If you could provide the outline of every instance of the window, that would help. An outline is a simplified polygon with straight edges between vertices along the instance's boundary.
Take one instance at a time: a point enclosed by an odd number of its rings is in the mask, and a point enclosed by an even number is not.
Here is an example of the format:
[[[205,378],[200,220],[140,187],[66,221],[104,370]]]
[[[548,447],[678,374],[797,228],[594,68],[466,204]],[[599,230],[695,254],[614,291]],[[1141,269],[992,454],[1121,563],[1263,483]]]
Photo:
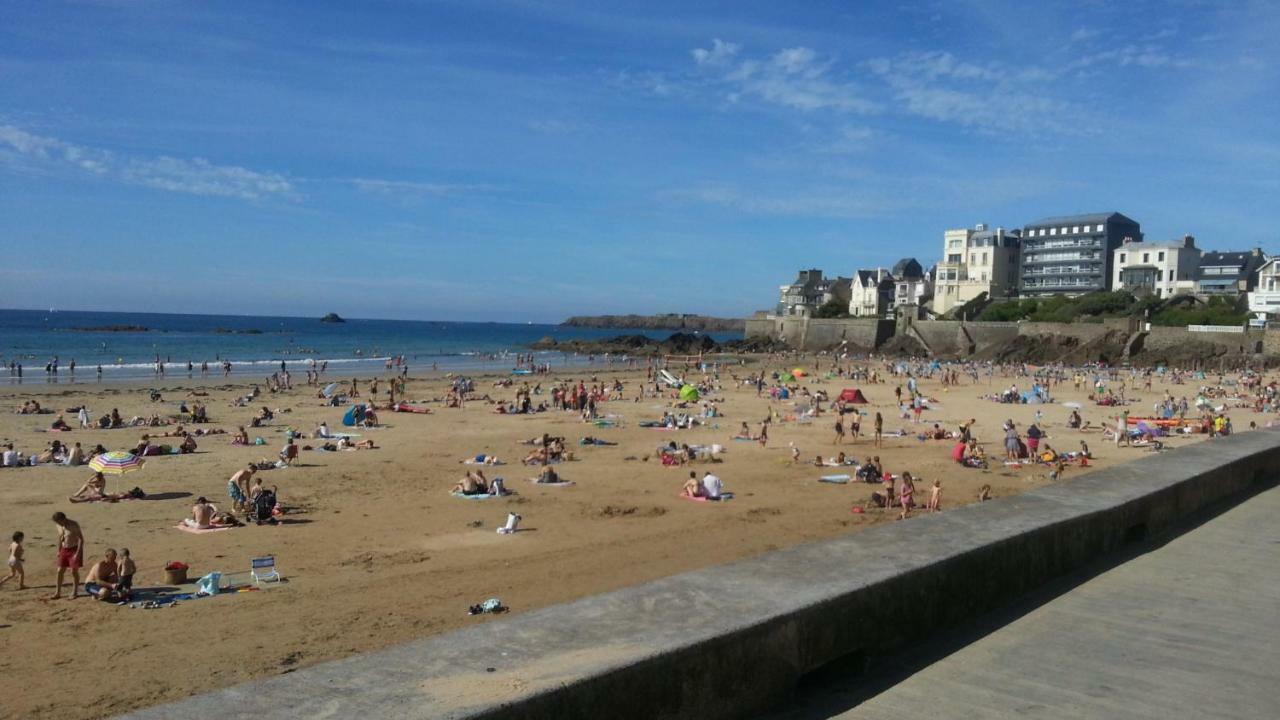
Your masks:
[[[1064,235],[1068,233],[1068,228],[1064,226],[1065,227],[1062,227],[1060,232]]]
[[[1156,280],[1162,282],[1163,280],[1163,270],[1157,270],[1157,275]]]
[[[1156,288],[1156,295],[1158,298],[1162,296],[1162,291],[1160,288]]]
[[[1158,252],[1158,261],[1163,262],[1165,259],[1165,252],[1161,251],[1162,252]]]
[[[1078,226],[1073,226],[1072,229],[1072,233],[1077,235],[1080,231],[1080,227]]]
[[[988,261],[988,255],[985,251],[981,255],[981,263],[979,264],[986,265]]]
[[[1104,232],[1104,225],[1100,224],[1099,223],[1096,227],[1096,232],[1100,233]]]
[[[1150,253],[1143,253],[1142,257],[1142,261],[1144,264],[1149,262]]]
[[[1126,253],[1121,253],[1119,256],[1119,262],[1121,263],[1125,263],[1126,261],[1126,257],[1127,257]]]

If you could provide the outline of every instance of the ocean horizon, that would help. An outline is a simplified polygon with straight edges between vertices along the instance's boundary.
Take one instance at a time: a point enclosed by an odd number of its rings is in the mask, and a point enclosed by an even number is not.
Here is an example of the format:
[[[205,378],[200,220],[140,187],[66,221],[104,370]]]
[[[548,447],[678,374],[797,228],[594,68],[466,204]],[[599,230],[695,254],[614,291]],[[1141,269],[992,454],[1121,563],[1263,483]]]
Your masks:
[[[629,333],[662,339],[677,331],[570,327],[556,324],[395,320],[347,318],[342,322],[324,322],[318,317],[0,309],[0,364],[21,363],[24,381],[47,379],[46,365],[58,359],[58,380],[69,381],[74,360],[76,380],[95,380],[100,365],[104,380],[154,377],[157,357],[166,364],[166,376],[187,377],[189,362],[198,377],[202,363],[208,363],[210,376],[221,376],[221,361],[232,362],[232,377],[259,377],[280,369],[281,361],[297,376],[314,363],[328,363],[329,375],[368,374],[383,370],[387,358],[403,356],[411,371],[435,368],[444,371],[495,371],[511,367],[513,354],[533,353],[539,362],[555,366],[588,365],[591,358],[554,351],[534,351],[528,346],[545,337],[561,340],[593,340]],[[739,333],[704,333],[719,341],[739,338]]]

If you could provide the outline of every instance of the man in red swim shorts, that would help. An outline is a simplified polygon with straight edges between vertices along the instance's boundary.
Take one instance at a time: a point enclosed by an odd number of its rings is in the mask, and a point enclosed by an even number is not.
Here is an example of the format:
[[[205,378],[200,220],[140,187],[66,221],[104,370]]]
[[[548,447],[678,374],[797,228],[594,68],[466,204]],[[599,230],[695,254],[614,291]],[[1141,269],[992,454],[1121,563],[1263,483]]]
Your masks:
[[[51,518],[58,527],[58,549],[56,563],[57,571],[57,581],[55,594],[49,599],[61,599],[65,573],[67,569],[71,569],[73,582],[71,595],[73,599],[77,597],[80,583],[79,570],[83,564],[83,553],[84,539],[80,525],[61,512],[56,512]]]

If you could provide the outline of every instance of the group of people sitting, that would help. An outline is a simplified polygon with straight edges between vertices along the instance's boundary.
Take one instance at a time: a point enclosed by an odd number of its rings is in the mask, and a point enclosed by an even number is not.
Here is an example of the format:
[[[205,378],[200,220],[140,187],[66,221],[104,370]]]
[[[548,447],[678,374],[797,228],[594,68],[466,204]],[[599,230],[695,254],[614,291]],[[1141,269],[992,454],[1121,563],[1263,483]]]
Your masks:
[[[0,467],[8,467],[12,468],[34,466],[45,464],[58,464],[70,466],[77,466],[87,463],[90,458],[108,451],[99,443],[92,451],[86,453],[78,442],[70,446],[58,440],[52,440],[41,453],[27,455],[13,447],[12,443],[5,444],[0,450]]]
[[[682,494],[688,497],[717,501],[724,499],[726,495],[723,489],[723,484],[720,478],[708,470],[700,480],[695,471],[690,471],[688,480],[683,484]]]
[[[468,470],[462,479],[456,483],[451,492],[458,494],[470,496],[477,495],[492,495],[501,496],[509,494],[504,486],[502,478],[496,477],[491,480],[487,478],[482,470]]]

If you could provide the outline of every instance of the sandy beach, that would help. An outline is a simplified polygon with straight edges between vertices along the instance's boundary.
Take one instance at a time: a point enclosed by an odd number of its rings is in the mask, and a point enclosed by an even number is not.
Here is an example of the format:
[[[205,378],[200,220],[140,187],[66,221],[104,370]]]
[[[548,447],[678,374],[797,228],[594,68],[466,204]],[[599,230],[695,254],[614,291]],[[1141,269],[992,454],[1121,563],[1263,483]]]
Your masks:
[[[514,613],[800,543],[867,529],[898,517],[866,502],[878,485],[820,483],[819,476],[854,470],[813,467],[814,455],[880,456],[886,471],[916,475],[918,500],[922,505],[934,480],[942,481],[942,511],[975,501],[979,487],[989,483],[996,498],[1051,482],[1047,465],[1003,466],[1001,423],[1010,418],[1023,430],[1040,411],[1049,444],[1066,452],[1088,441],[1096,468],[1143,458],[1151,451],[1105,443],[1099,431],[1067,430],[1068,401],[1079,402],[1083,418],[1096,427],[1119,411],[1096,406],[1069,381],[1054,388],[1056,405],[999,405],[984,396],[1029,378],[996,377],[944,388],[937,379],[920,381],[921,393],[937,401],[918,426],[899,416],[893,391],[898,379],[876,384],[810,376],[799,384],[836,395],[845,387],[859,387],[871,402],[860,409],[885,414],[885,430],[908,429],[876,450],[867,436],[835,446],[832,414],[806,423],[791,421],[795,400],[774,401],[732,381],[728,375],[812,365],[812,358],[723,369],[718,417],[693,430],[640,428],[668,408],[669,398],[635,398],[645,370],[597,372],[600,380],[624,382],[623,399],[602,403],[599,412],[618,417],[618,427],[596,428],[571,411],[505,416],[478,400],[456,410],[431,401],[432,414],[381,412],[382,428],[354,430],[379,449],[334,452],[302,451],[297,466],[261,472],[265,486],[277,486],[286,523],[194,535],[174,529],[199,494],[224,507],[228,477],[248,462],[275,458],[289,428],[310,433],[322,419],[338,430],[343,409],[324,406],[313,388],[300,387],[255,401],[281,411],[267,427],[249,429],[265,446],[232,446],[230,434],[201,437],[196,454],[149,458],[142,470],[108,480],[110,493],[141,486],[148,499],[71,504],[67,498],[92,474],[86,467],[0,468],[0,532],[25,531],[27,590],[0,587],[0,675],[5,689],[0,718],[91,718],[102,717],[489,620],[491,616],[468,616],[468,607],[495,596]],[[150,427],[46,433],[54,415],[19,415],[13,410],[30,397],[57,411],[87,403],[94,418],[117,407],[123,417],[173,412],[191,389],[208,391],[209,429],[247,425],[253,409],[231,407],[248,383],[233,377],[228,382],[173,379],[144,384],[0,385],[0,441],[36,453],[52,439],[114,449],[131,448]],[[81,599],[42,600],[53,592],[56,529],[49,518],[61,510],[84,527],[87,565],[109,547],[130,549],[139,569],[134,587],[163,585],[163,565],[174,560],[190,564],[192,578],[217,569],[232,583],[246,583],[250,557],[273,554],[286,582],[150,610]],[[538,469],[520,465],[528,440],[545,432],[565,437],[576,459],[556,466],[571,487],[542,487],[527,481]],[[475,501],[449,495],[466,468],[461,458],[494,453],[510,464],[484,469],[488,477],[502,476],[512,496]],[[935,422],[952,431],[969,417],[993,464],[989,470],[961,468],[949,459],[954,442],[916,439]],[[725,445],[722,463],[665,468],[655,456],[657,445],[670,442]],[[713,468],[736,498],[726,503],[694,502],[679,496],[689,471]],[[1130,387],[1131,413],[1145,417],[1164,392],[1195,399],[1197,381],[1172,386],[1158,378],[1150,392]],[[771,425],[768,446],[731,440],[743,421],[755,428],[774,410],[784,419]],[[415,377],[408,382],[408,399],[443,397],[448,379]],[[476,393],[510,400],[515,388],[494,388],[495,376],[476,376]],[[578,370],[529,380],[547,386],[560,379],[591,383],[591,375]],[[1229,412],[1237,433],[1264,416],[1234,407]],[[524,516],[520,533],[494,533],[512,511]],[[619,444],[584,448],[577,440],[589,435]],[[1169,448],[1204,440],[1205,434],[1169,438]],[[1062,482],[1089,471],[1070,464]],[[152,403],[149,387],[161,391],[164,403]],[[791,443],[806,464],[792,463]]]

